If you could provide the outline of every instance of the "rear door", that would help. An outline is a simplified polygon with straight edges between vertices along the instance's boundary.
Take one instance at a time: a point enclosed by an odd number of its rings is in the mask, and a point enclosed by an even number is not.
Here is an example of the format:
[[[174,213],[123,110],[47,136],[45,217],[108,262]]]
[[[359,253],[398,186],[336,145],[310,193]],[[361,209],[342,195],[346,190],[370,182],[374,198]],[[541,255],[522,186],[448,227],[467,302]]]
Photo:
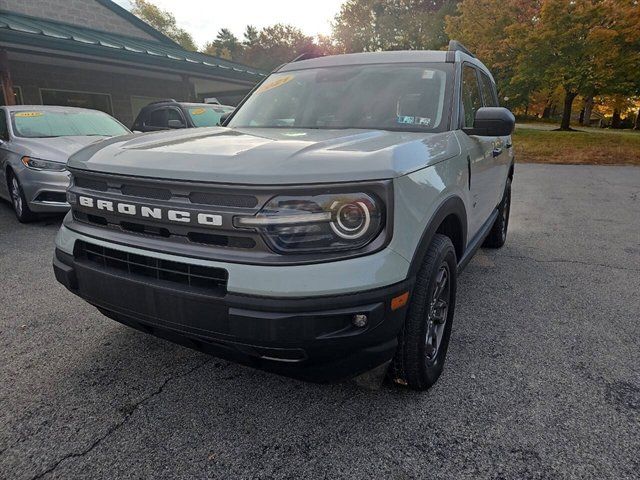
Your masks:
[[[460,137],[463,149],[467,154],[467,160],[469,165],[470,179],[469,189],[471,194],[472,210],[469,214],[470,240],[476,234],[489,217],[497,204],[494,200],[495,182],[493,178],[494,172],[494,166],[493,151],[495,138],[462,133]],[[484,105],[477,70],[473,65],[464,63],[462,67],[461,86],[461,128],[473,128],[475,112]]]

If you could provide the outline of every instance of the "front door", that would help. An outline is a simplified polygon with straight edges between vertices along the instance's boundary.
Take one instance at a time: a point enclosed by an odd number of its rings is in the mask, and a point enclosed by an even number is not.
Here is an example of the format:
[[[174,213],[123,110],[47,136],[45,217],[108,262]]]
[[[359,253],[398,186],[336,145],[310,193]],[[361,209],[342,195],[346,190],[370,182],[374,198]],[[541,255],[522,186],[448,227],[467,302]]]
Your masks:
[[[469,135],[464,133],[460,136],[463,149],[466,153],[470,172],[470,184],[471,212],[469,212],[469,239],[472,239],[489,217],[496,206],[495,197],[495,184],[494,155],[497,148],[496,137]],[[463,112],[461,116],[464,128],[473,128],[475,113],[483,104],[476,68],[465,64],[462,71],[461,94]]]

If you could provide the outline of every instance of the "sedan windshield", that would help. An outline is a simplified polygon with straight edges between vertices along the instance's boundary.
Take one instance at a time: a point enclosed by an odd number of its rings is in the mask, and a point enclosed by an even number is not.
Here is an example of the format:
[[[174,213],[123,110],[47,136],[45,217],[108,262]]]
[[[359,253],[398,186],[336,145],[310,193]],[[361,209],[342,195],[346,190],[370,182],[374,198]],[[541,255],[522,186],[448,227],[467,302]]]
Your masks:
[[[327,67],[272,74],[247,100],[232,118],[228,127],[287,127],[328,129],[347,128],[416,131],[443,131],[448,129],[452,69],[449,64],[398,64]]]
[[[13,130],[16,136],[30,138],[38,138],[72,136],[116,136],[129,133],[129,131],[109,115],[95,111],[80,111],[44,110],[20,111],[12,113]]]
[[[218,125],[221,117],[226,113],[233,111],[234,107],[220,106],[204,106],[202,107],[192,107],[188,108],[188,113],[196,127],[201,127],[214,126]]]

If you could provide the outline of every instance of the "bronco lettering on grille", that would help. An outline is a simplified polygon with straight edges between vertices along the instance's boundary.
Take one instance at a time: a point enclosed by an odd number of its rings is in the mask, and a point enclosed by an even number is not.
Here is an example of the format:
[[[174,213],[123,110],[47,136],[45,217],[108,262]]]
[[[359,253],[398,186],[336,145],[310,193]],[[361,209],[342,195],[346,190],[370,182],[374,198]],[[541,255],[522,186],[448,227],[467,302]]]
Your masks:
[[[196,223],[200,225],[215,226],[222,226],[222,216],[217,214],[186,211],[180,210],[166,209],[144,205],[133,204],[101,199],[95,199],[91,197],[83,196],[78,196],[78,204],[83,207],[109,212],[116,212],[120,214],[159,220],[165,220],[178,223]]]

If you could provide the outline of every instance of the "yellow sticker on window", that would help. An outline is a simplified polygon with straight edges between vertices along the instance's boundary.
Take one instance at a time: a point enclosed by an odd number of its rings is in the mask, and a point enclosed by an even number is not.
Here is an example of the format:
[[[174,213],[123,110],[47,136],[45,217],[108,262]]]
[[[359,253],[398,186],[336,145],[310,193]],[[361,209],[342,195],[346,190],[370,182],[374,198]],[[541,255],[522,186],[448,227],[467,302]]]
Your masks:
[[[205,113],[206,112],[205,108],[198,108],[190,110],[190,114],[193,115],[201,115]]]
[[[295,77],[292,75],[287,75],[282,77],[264,84],[257,89],[256,93],[262,93],[269,90],[279,87],[291,81]]]
[[[42,112],[17,112],[15,115],[15,117],[37,117],[42,116],[45,114]]]

